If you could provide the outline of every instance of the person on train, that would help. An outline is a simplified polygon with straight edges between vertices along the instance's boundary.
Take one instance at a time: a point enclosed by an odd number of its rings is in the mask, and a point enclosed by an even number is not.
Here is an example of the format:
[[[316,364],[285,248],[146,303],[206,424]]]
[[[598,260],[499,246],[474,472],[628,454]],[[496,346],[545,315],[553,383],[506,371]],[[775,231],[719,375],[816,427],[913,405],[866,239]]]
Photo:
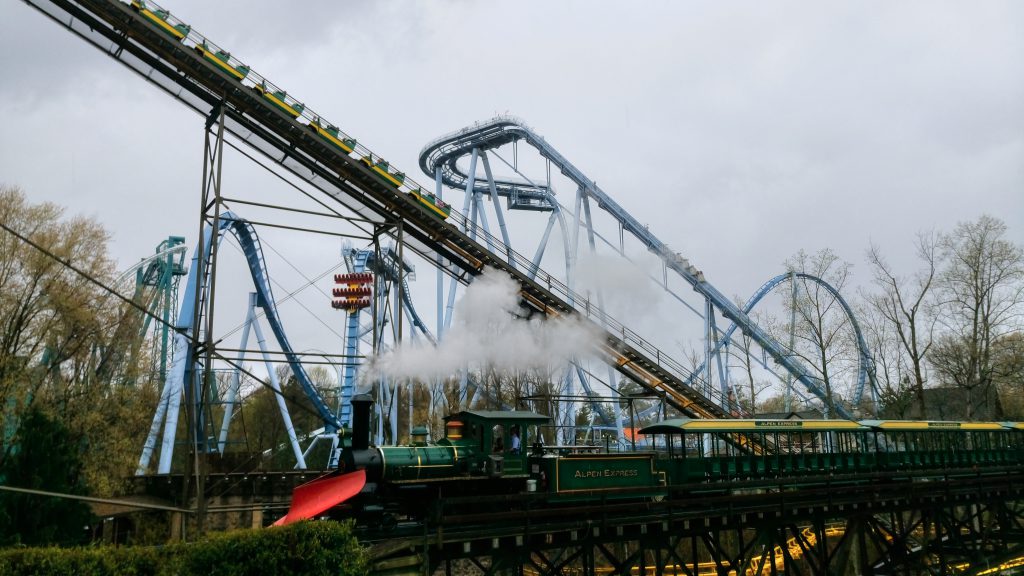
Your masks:
[[[518,455],[521,451],[521,443],[518,426],[513,426],[511,430],[511,446],[510,453]]]

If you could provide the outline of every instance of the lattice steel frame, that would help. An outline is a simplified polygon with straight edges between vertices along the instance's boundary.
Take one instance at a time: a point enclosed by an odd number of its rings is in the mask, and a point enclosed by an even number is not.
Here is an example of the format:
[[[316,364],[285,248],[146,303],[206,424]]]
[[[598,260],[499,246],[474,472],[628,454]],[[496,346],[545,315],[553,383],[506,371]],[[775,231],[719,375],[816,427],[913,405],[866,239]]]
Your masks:
[[[524,515],[504,514],[487,524],[486,516],[464,517],[451,524],[441,519],[420,538],[409,538],[407,550],[429,562],[421,565],[421,573],[539,574],[745,574],[870,575],[974,573],[1024,553],[1024,474],[1014,470],[1005,474],[924,481],[890,478],[850,486],[839,480],[833,485],[796,491],[755,489],[740,483],[726,493],[712,496],[689,489],[663,501],[575,509],[572,518],[538,507]],[[393,556],[377,560],[383,565],[397,561]]]

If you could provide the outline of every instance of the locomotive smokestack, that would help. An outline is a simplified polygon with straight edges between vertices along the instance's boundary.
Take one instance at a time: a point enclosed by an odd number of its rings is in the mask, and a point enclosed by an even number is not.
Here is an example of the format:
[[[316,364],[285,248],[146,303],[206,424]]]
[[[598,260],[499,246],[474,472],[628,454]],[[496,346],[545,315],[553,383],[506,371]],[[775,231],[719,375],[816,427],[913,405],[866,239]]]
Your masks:
[[[353,397],[351,401],[352,407],[352,450],[366,450],[369,446],[370,422],[370,412],[373,401],[372,397],[367,394],[358,394]]]

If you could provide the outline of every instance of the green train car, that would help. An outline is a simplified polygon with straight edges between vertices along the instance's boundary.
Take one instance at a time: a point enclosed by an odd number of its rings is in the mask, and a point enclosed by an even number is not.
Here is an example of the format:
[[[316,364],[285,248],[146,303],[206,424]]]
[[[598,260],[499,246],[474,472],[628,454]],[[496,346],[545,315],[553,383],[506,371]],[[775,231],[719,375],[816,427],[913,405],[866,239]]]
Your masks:
[[[131,4],[131,8],[162,31],[170,36],[179,42],[185,39],[191,30],[190,26],[180,22],[172,23],[170,19],[170,12],[162,9],[151,9],[144,0],[132,0]]]
[[[231,54],[225,51],[219,49],[213,50],[205,40],[196,45],[195,49],[203,58],[239,81],[243,80],[249,73],[250,69],[246,66],[242,64],[231,64]]]
[[[451,211],[451,206],[438,198],[433,194],[425,191],[419,188],[410,191],[410,194],[422,205],[435,215],[443,219],[447,219],[450,215]]]
[[[388,182],[396,187],[400,187],[404,182],[405,178],[405,174],[401,172],[391,170],[390,163],[381,158],[374,159],[371,155],[360,158],[361,162]]]
[[[321,138],[342,152],[346,154],[353,152],[357,143],[355,139],[349,138],[341,135],[338,128],[330,124],[324,122],[318,117],[308,124],[311,130]]]
[[[406,178],[404,173],[394,170],[386,160],[365,155],[358,160],[394,187],[399,188],[406,183]],[[434,215],[446,220],[450,216],[452,208],[433,194],[425,191],[418,187],[410,189],[409,193],[417,202],[428,210]]]
[[[965,468],[989,465],[1022,463],[1022,435],[1013,423],[868,420],[857,422],[841,420],[714,420],[676,419],[643,428],[640,433],[661,436],[667,453],[659,465],[677,483],[827,474],[847,474],[890,471]],[[745,449],[736,437],[761,447],[759,451]]]
[[[433,444],[426,444],[424,429],[409,446],[376,447],[368,445],[370,397],[357,396],[353,401],[352,445],[343,451],[340,471],[310,483],[319,488],[296,491],[291,512],[279,524],[317,515],[340,503],[337,513],[371,524],[386,525],[399,519],[416,520],[428,517],[441,499],[455,497],[467,507],[463,512],[481,513],[481,506],[507,506],[513,500],[489,498],[498,495],[519,496],[537,505],[552,506],[648,500],[665,496],[679,487],[699,487],[701,492],[725,491],[735,481],[792,479],[793,486],[829,481],[838,474],[850,478],[888,472],[927,475],[976,474],[982,469],[1024,465],[1024,423],[865,420],[858,422],[842,420],[671,419],[641,429],[650,450],[612,451],[600,446],[543,446],[538,431],[550,421],[546,416],[524,411],[463,411],[446,418],[446,437]]]
[[[273,90],[264,82],[253,86],[253,90],[258,93],[278,109],[294,119],[297,119],[302,113],[304,109],[304,105],[296,102],[289,103],[286,92],[279,90]]]

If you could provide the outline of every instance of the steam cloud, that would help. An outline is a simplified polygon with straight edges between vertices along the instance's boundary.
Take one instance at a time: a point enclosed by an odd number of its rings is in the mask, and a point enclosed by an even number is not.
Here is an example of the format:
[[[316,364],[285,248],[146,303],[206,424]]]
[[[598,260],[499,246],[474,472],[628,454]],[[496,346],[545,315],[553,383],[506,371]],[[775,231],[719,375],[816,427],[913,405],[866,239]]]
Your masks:
[[[636,255],[631,260],[615,255],[584,253],[580,258],[576,268],[576,292],[591,291],[593,300],[596,304],[596,294],[599,290],[604,299],[604,311],[617,320],[633,328],[639,319],[647,316],[662,321],[657,312],[657,306],[663,298],[664,291],[650,279],[660,273],[661,262],[654,256],[648,253]]]
[[[381,373],[392,378],[428,381],[452,376],[462,369],[485,366],[504,373],[513,373],[533,369],[545,370],[564,365],[570,358],[589,355],[602,338],[595,328],[572,317],[522,319],[517,284],[509,275],[487,268],[466,290],[461,299],[457,302],[452,326],[436,347],[426,344],[406,344],[373,360],[365,374],[371,378]]]

